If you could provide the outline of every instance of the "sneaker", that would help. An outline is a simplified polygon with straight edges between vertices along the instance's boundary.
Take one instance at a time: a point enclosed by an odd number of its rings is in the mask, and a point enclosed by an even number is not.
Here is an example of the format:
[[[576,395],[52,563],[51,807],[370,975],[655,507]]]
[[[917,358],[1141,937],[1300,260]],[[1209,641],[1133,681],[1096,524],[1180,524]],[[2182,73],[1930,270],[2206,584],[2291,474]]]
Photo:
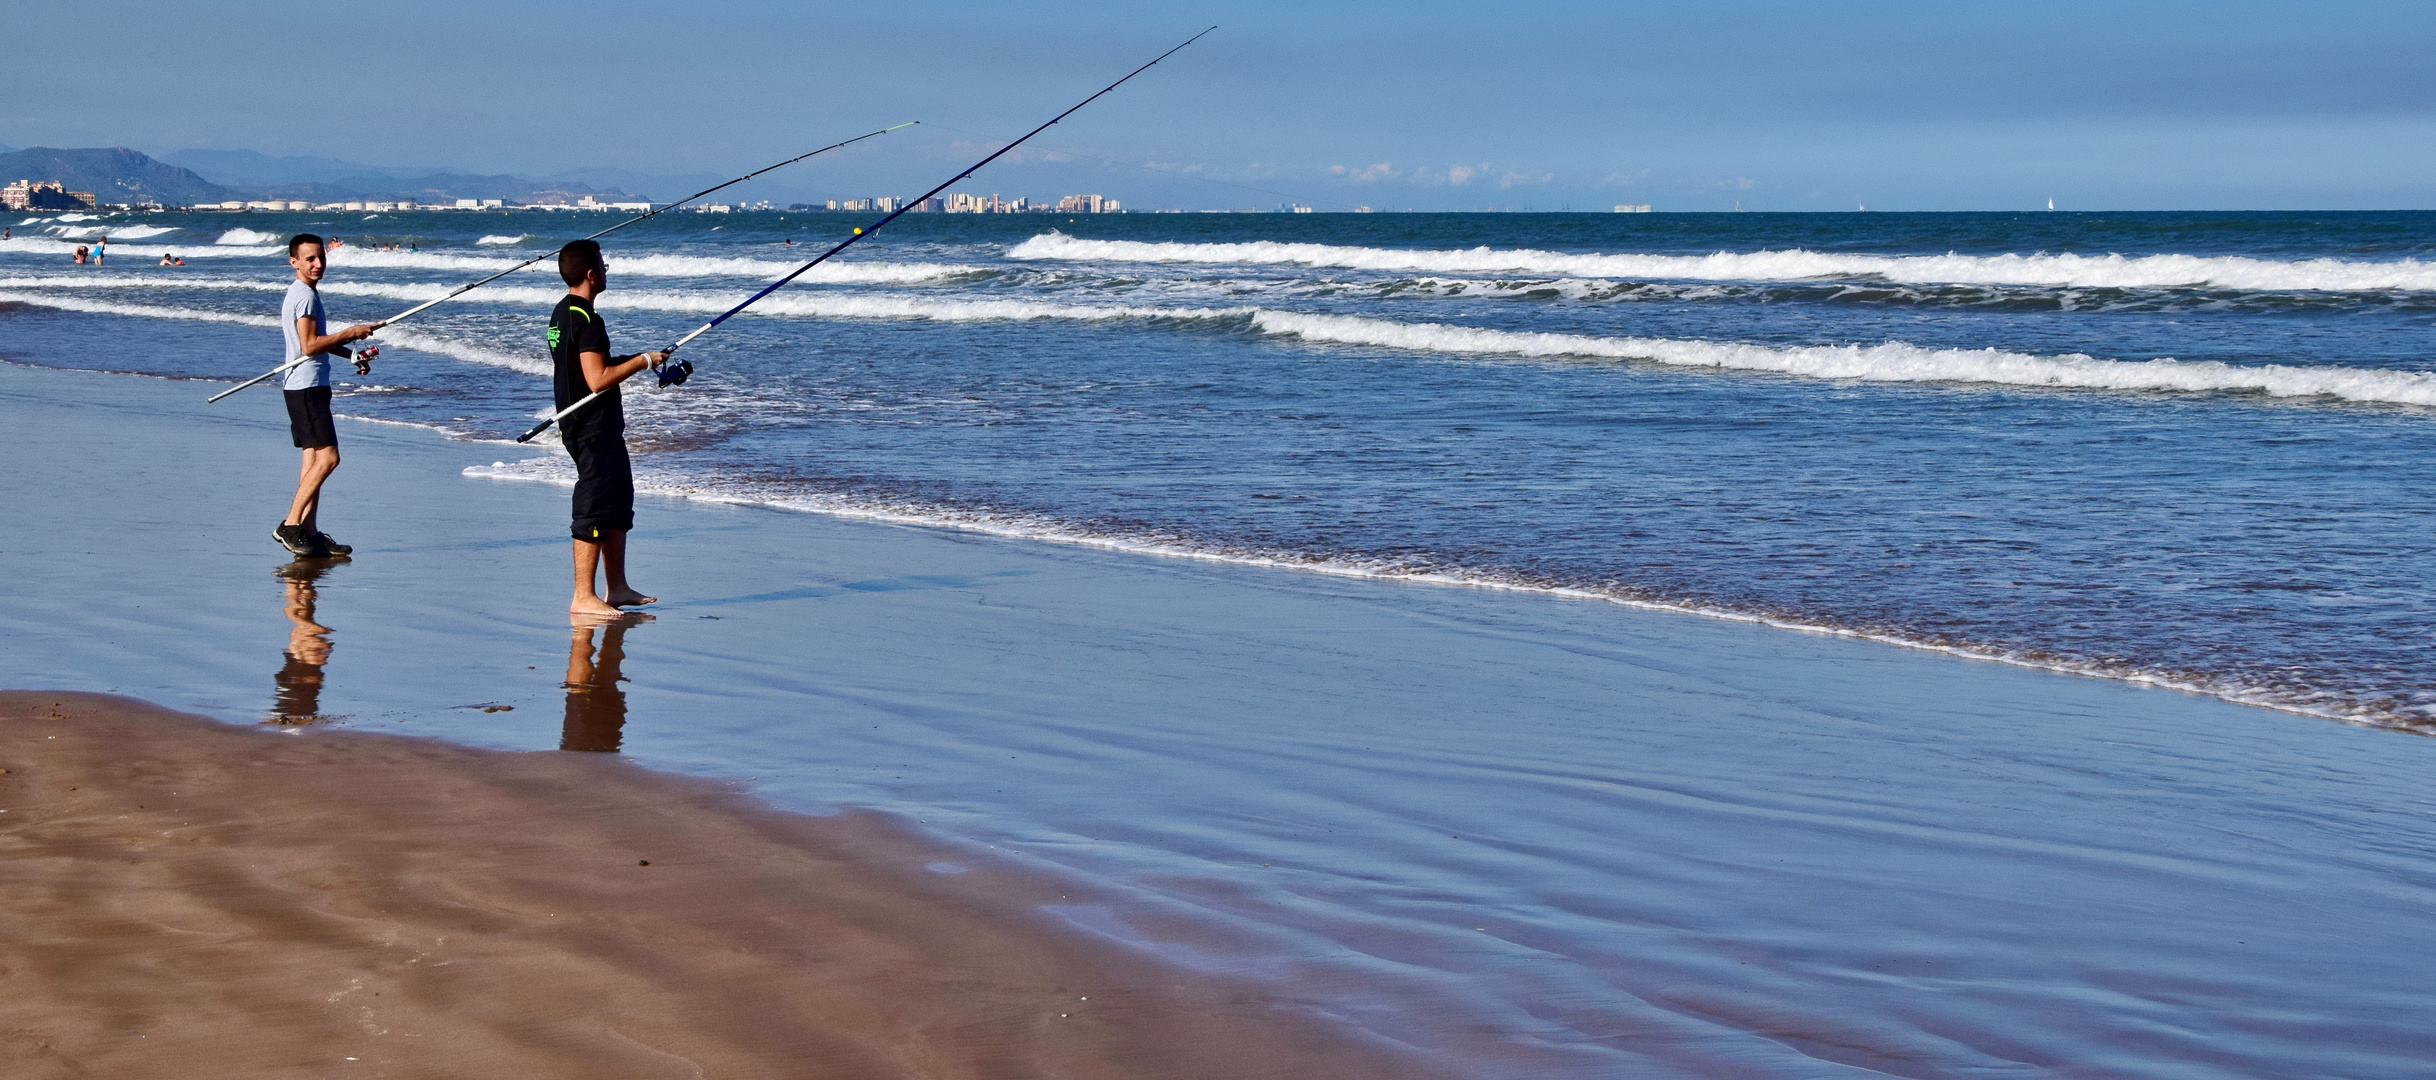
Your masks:
[[[308,534],[301,525],[281,524],[274,529],[274,538],[291,553],[299,557],[312,558],[325,556],[328,552],[320,546],[315,534]]]
[[[327,554],[335,556],[346,556],[352,553],[352,547],[337,542],[326,533],[318,532],[313,534],[313,538]]]

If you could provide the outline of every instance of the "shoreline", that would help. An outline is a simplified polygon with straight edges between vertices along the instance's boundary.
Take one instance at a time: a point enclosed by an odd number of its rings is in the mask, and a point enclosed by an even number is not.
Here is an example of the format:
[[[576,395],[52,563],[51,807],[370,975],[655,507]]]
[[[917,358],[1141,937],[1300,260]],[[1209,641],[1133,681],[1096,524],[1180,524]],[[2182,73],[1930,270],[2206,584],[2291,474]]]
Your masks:
[[[240,728],[123,698],[68,692],[0,691],[1,902],[18,943],[0,971],[0,1018],[12,1075],[320,1076],[359,1062],[385,1076],[613,1077],[689,1072],[724,1076],[1419,1077],[1439,1074],[1414,1054],[1356,1040],[1299,1004],[1204,974],[1188,978],[1057,928],[1037,907],[1087,901],[1069,885],[983,867],[865,812],[822,818],[780,812],[721,783],[653,773],[604,754],[484,751],[377,733]],[[952,858],[959,889],[929,887]]]
[[[0,497],[30,510],[0,527],[0,549],[30,568],[0,639],[16,685],[104,688],[308,747],[378,731],[499,752],[591,748],[831,825],[878,820],[966,872],[891,862],[910,882],[986,908],[1012,901],[1018,926],[1136,960],[1176,987],[1242,986],[1360,1047],[1406,1048],[1461,1076],[1812,1076],[1822,1065],[2063,1075],[2077,1062],[2116,1061],[2126,1075],[2377,1077],[2435,1058],[2416,957],[2432,929],[2424,873],[2436,841],[2419,775],[2436,744],[2191,697],[1806,634],[1508,592],[1470,592],[1121,553],[646,495],[644,584],[672,599],[616,637],[617,673],[614,714],[596,724],[560,684],[579,659],[609,675],[610,635],[568,634],[562,499],[514,485],[469,483],[460,469],[494,450],[354,420],[326,521],[360,549],[352,562],[281,567],[259,519],[294,467],[273,399],[205,411],[182,383],[0,366],[0,416],[85,464],[0,476]],[[191,523],[189,542],[144,560],[113,544],[168,521]],[[313,722],[297,735],[260,733],[267,712]],[[551,885],[591,887],[583,867]]]

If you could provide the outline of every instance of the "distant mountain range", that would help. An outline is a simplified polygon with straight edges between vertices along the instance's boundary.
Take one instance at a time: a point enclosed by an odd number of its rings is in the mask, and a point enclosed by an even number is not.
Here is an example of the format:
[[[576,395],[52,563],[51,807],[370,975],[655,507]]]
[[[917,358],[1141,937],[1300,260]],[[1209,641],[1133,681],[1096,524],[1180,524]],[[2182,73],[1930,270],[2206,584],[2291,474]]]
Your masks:
[[[588,194],[619,202],[644,197],[627,193],[611,176],[632,176],[615,170],[593,170],[557,179],[537,180],[509,175],[477,175],[422,169],[375,167],[319,157],[276,157],[246,150],[228,151],[186,150],[158,160],[127,148],[58,149],[41,147],[0,153],[0,183],[23,178],[59,182],[71,190],[92,191],[99,201],[182,205],[243,199],[306,200],[320,202],[351,200],[405,200],[443,202],[465,198],[500,199],[515,203],[574,201]]]
[[[99,202],[150,203],[179,206],[243,197],[237,192],[212,182],[190,170],[158,161],[128,148],[60,149],[38,147],[0,154],[0,183],[23,179],[61,182],[68,190],[93,192]]]

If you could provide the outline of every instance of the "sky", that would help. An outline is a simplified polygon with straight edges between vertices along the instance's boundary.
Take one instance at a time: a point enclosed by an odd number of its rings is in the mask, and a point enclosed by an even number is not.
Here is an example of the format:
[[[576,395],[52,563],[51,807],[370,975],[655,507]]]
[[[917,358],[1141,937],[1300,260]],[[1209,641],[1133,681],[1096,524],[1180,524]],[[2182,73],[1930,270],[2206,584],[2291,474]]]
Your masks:
[[[24,4],[0,47],[0,145],[131,147],[157,156],[197,147],[535,177],[607,168],[649,176],[732,176],[848,135],[912,119],[923,125],[797,166],[748,194],[777,200],[919,193],[1205,26],[1217,30],[956,189],[1036,198],[1095,191],[1139,208],[1493,209],[1854,210],[2157,209],[2436,209],[2436,7],[2426,2],[2152,3],[1616,2],[1268,2],[854,3],[372,3],[272,0],[132,3]]]

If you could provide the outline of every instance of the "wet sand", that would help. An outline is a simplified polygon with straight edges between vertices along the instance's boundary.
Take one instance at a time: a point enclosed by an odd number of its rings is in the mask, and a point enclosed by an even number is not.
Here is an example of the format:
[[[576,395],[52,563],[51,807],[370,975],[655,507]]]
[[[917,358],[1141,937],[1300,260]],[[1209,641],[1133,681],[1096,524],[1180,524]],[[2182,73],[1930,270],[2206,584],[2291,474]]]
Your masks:
[[[1069,887],[1035,875],[984,880],[987,866],[959,875],[954,893],[925,886],[943,852],[866,813],[816,817],[775,813],[717,783],[648,772],[608,754],[489,752],[378,734],[233,727],[114,696],[15,691],[0,696],[0,1069],[9,1077],[569,1077],[1108,1077],[1427,1076],[1429,1067],[1382,1046],[1358,1045],[1297,1007],[1215,978],[1181,979],[1047,925],[1038,910]]]

